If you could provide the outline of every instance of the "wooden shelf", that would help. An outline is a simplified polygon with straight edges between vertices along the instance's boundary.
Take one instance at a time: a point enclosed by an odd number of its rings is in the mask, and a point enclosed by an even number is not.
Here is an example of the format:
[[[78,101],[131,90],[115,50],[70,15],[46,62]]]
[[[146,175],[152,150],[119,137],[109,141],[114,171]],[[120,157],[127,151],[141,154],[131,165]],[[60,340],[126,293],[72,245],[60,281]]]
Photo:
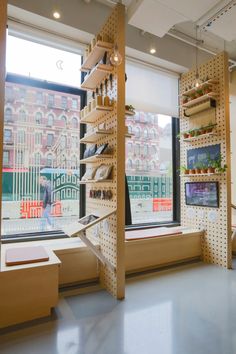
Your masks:
[[[211,98],[216,98],[217,94],[215,92],[211,92],[211,93],[206,94],[190,101],[182,105],[185,108],[191,107],[197,104],[205,101]]]
[[[182,141],[186,142],[190,142],[198,140],[205,137],[217,136],[217,133],[213,132],[209,133],[203,134],[196,136],[187,138],[183,138]]]
[[[131,138],[135,136],[135,134],[127,133],[125,134],[125,138]]]
[[[93,163],[99,162],[99,160],[104,159],[112,159],[113,157],[113,155],[103,154],[99,154],[101,155],[94,155],[84,159],[80,160],[80,164]]]
[[[90,184],[99,183],[110,183],[114,181],[111,179],[105,179],[103,180],[92,180],[80,181],[77,183],[82,184],[87,184],[92,183]]]
[[[221,172],[217,172],[213,173],[209,173],[195,174],[183,174],[179,176],[182,177],[190,177],[199,176],[197,177],[202,176],[208,176],[219,175],[223,173]]]
[[[113,110],[113,106],[109,107],[110,106],[98,106],[90,112],[83,118],[80,121],[80,123],[84,124],[91,123],[95,123],[97,119],[101,117],[105,113]]]
[[[91,70],[102,58],[106,51],[110,51],[113,47],[114,46],[113,43],[105,42],[99,40],[96,44],[92,50],[86,58],[83,64],[82,63],[81,71],[86,71],[84,72]]]
[[[86,76],[84,82],[81,84],[81,88],[94,91],[96,88],[100,83],[107,75],[113,71],[113,66],[104,64],[98,64],[91,72],[90,74]]]
[[[134,116],[135,114],[135,112],[133,111],[125,110],[125,115],[128,116]]]
[[[186,96],[190,96],[190,95],[195,93],[195,92],[211,85],[214,85],[219,83],[218,80],[212,79],[207,80],[209,81],[204,82],[197,88],[192,88],[186,91],[182,94],[182,97]]]
[[[80,141],[80,143],[96,143],[98,139],[102,137],[103,136],[107,136],[113,134],[113,130],[111,129],[109,130],[102,130],[96,131],[83,137]]]

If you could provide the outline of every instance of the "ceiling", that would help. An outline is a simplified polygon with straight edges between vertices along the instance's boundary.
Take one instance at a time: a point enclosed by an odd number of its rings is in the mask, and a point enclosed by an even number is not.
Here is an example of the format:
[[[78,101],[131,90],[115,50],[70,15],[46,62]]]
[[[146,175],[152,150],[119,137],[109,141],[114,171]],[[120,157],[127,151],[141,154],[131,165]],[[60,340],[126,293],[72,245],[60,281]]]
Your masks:
[[[236,0],[191,0],[127,0],[123,2],[127,9],[127,16],[128,24],[152,35],[161,38],[165,36],[171,36],[182,40],[193,45],[196,45],[196,26],[198,26],[198,38],[202,41],[197,44],[208,51],[216,53],[224,49],[227,50],[231,58],[236,61],[236,28],[235,24],[236,14]],[[110,6],[119,1],[114,0],[96,0]]]

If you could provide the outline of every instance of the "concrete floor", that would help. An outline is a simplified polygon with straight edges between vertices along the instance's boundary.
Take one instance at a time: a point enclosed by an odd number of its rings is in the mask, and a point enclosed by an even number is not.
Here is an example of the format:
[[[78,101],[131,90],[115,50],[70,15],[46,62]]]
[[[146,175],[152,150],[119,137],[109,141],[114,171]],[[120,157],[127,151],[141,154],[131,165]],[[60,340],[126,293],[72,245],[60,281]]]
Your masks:
[[[59,304],[52,318],[45,319],[11,329],[0,331],[0,354],[78,354],[205,354],[236,354],[236,270],[226,270],[215,266],[196,263],[127,280],[126,301],[118,302],[104,291],[81,295],[75,295],[75,291],[61,297]]]

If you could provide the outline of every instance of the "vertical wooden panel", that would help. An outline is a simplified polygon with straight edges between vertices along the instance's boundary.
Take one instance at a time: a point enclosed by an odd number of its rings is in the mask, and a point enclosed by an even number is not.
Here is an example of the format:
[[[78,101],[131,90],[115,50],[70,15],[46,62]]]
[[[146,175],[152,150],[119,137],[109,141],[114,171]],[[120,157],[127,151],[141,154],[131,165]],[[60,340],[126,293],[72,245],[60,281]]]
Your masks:
[[[218,144],[220,144],[222,157],[222,163],[228,166],[226,173],[208,176],[181,177],[181,220],[183,225],[192,227],[205,228],[205,235],[202,239],[202,255],[205,262],[217,264],[230,269],[232,265],[231,238],[231,180],[230,157],[230,139],[229,116],[229,88],[228,65],[228,56],[224,51],[199,67],[199,74],[200,78],[218,79],[218,84],[214,86],[214,91],[217,93],[215,117],[217,136],[203,136],[196,140],[188,143],[181,140],[181,165],[187,165],[187,151],[190,149],[203,147]],[[220,204],[218,209],[207,208],[203,207],[186,206],[185,201],[185,190],[184,192],[185,183],[191,181],[215,181],[219,183],[219,196]],[[192,86],[196,73],[194,70],[182,75],[181,80],[181,93],[183,93],[188,86]],[[191,118],[184,117],[182,107],[180,127],[181,132],[186,131],[193,127],[191,122]],[[217,222],[209,221],[209,213],[214,209],[217,214]],[[201,113],[197,114],[201,117]],[[212,114],[211,112],[209,120]]]
[[[0,3],[0,208],[1,212],[0,213],[0,218],[2,214],[2,168],[3,146],[3,136],[4,118],[4,114],[5,92],[5,75],[6,47],[6,37],[7,15],[7,1],[5,0],[1,0]],[[1,234],[1,223],[0,225],[0,236]],[[1,247],[1,239],[0,241],[0,249]]]
[[[121,65],[114,67],[112,74],[113,78],[112,85],[107,75],[108,83],[106,93],[105,80],[103,82],[103,95],[108,95],[114,102],[114,110],[105,113],[95,121],[94,125],[97,126],[101,123],[106,123],[106,128],[112,130],[113,134],[99,138],[97,145],[108,143],[113,152],[113,156],[109,160],[103,159],[101,154],[98,163],[112,164],[113,168],[112,175],[112,181],[108,182],[99,183],[100,186],[87,184],[86,201],[86,212],[91,213],[95,210],[104,208],[109,209],[109,208],[116,209],[116,213],[108,218],[107,229],[102,222],[99,232],[100,249],[104,255],[116,269],[115,271],[101,264],[99,266],[100,280],[102,285],[114,296],[119,299],[125,298],[125,248],[124,239],[125,217],[125,7],[121,4],[117,4],[99,33],[101,35],[107,35],[113,43],[118,45],[118,49],[123,59]],[[107,200],[90,198],[90,189],[107,189],[112,191],[112,200]],[[93,128],[87,123],[87,130],[88,132]],[[91,235],[91,231],[86,233]]]

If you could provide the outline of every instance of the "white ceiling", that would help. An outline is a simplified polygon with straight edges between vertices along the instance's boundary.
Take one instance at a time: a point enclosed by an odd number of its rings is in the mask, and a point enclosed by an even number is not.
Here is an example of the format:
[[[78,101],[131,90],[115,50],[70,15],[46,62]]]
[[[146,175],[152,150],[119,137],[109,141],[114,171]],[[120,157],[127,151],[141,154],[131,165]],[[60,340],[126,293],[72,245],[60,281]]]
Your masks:
[[[152,34],[158,37],[163,37],[166,35],[173,35],[173,29],[181,39],[186,40],[194,45],[196,42],[196,25],[201,26],[211,20],[211,25],[200,31],[199,36],[203,42],[200,46],[211,52],[218,52],[224,49],[228,51],[232,59],[236,60],[236,24],[235,26],[236,14],[236,0],[159,0],[127,0],[122,2],[127,6],[127,19],[129,24],[141,30]],[[96,0],[110,5],[114,0]]]

